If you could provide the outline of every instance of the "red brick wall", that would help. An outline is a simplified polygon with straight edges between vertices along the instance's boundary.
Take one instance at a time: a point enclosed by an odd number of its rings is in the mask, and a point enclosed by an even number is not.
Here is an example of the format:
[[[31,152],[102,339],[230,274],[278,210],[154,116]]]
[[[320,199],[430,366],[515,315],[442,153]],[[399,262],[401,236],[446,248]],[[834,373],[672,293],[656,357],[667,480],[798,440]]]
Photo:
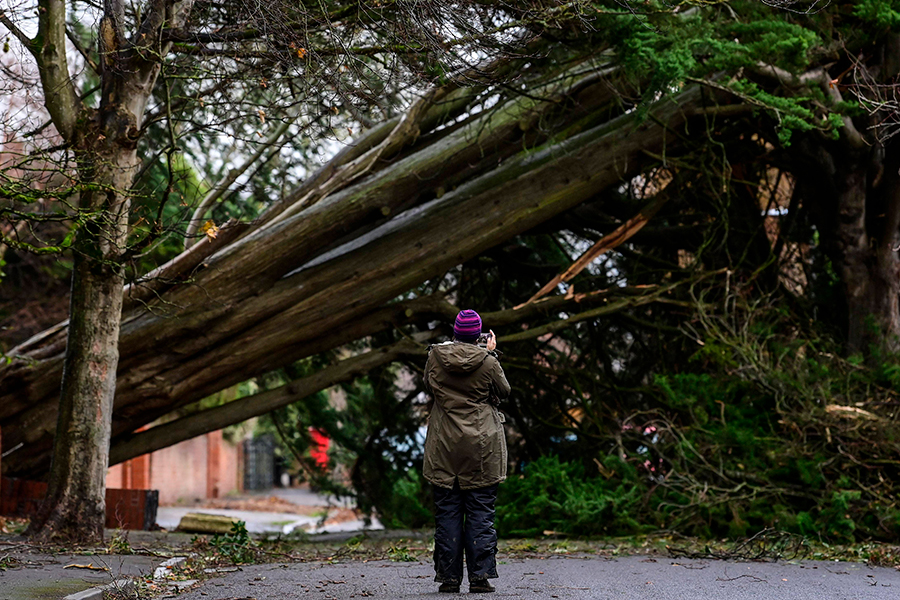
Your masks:
[[[195,501],[206,497],[207,489],[207,436],[200,436],[153,453],[151,461],[151,485],[160,491],[160,505],[168,505]]]
[[[159,490],[159,505],[168,505],[192,502],[199,499],[219,497],[242,491],[243,478],[241,444],[232,444],[224,440],[220,430],[189,440],[168,448],[121,463],[110,468],[107,474],[107,488],[152,489]]]
[[[224,441],[221,447],[219,479],[219,488],[220,496],[243,492],[243,447],[242,443],[234,444]]]
[[[107,472],[106,481],[106,485],[107,489],[122,489],[124,463],[120,463],[109,468]]]

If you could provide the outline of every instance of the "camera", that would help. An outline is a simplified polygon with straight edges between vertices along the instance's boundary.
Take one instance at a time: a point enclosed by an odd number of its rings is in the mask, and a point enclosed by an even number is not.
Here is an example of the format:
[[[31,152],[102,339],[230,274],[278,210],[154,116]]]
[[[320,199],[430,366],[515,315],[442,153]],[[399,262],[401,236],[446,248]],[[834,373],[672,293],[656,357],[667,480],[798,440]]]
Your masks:
[[[477,341],[477,345],[482,347],[486,347],[489,340],[491,339],[492,335],[490,332],[486,332],[479,335]]]

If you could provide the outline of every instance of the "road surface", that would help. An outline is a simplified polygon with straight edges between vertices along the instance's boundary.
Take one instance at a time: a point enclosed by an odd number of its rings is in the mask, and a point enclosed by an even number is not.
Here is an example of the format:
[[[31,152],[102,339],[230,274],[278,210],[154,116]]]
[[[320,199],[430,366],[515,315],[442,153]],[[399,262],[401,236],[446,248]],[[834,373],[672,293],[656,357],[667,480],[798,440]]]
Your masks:
[[[863,564],[814,561],[759,563],[642,557],[638,556],[613,559],[583,555],[578,557],[502,558],[499,567],[501,578],[493,582],[498,590],[495,594],[469,595],[488,598],[650,600],[893,600],[900,597],[900,572],[892,568],[871,568]],[[452,595],[438,594],[430,562],[348,561],[339,564],[307,563],[252,565],[204,582],[194,589],[178,596],[180,600],[281,600],[285,598],[323,600],[373,597],[402,599],[421,598],[452,598]]]

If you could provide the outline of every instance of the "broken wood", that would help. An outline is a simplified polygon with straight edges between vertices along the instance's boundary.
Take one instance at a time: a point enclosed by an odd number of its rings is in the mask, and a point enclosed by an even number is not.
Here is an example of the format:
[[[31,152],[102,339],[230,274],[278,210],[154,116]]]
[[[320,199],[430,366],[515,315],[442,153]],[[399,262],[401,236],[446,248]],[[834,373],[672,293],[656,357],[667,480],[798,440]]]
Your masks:
[[[555,277],[524,303],[515,308],[521,308],[536,301],[550,293],[561,283],[569,281],[600,256],[624,243],[644,227],[649,221],[660,209],[670,196],[666,194],[657,194],[652,201],[637,214],[608,235],[604,236],[599,240],[570,266],[567,270]]]

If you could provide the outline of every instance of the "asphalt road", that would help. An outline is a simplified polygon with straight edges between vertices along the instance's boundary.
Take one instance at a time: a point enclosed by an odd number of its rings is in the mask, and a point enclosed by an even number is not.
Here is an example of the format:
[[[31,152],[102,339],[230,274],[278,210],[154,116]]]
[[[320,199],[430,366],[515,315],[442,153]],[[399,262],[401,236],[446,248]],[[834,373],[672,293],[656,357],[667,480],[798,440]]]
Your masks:
[[[900,597],[900,572],[891,568],[871,568],[863,564],[810,561],[783,563],[757,563],[637,557],[610,559],[593,556],[501,559],[499,580],[493,580],[497,593],[476,596],[488,598],[658,600],[844,600],[895,599]],[[349,561],[338,564],[310,563],[252,565],[204,582],[191,591],[177,596],[181,600],[265,600],[300,599],[325,600],[372,597],[389,598],[453,598],[437,592],[432,565],[427,562]]]

